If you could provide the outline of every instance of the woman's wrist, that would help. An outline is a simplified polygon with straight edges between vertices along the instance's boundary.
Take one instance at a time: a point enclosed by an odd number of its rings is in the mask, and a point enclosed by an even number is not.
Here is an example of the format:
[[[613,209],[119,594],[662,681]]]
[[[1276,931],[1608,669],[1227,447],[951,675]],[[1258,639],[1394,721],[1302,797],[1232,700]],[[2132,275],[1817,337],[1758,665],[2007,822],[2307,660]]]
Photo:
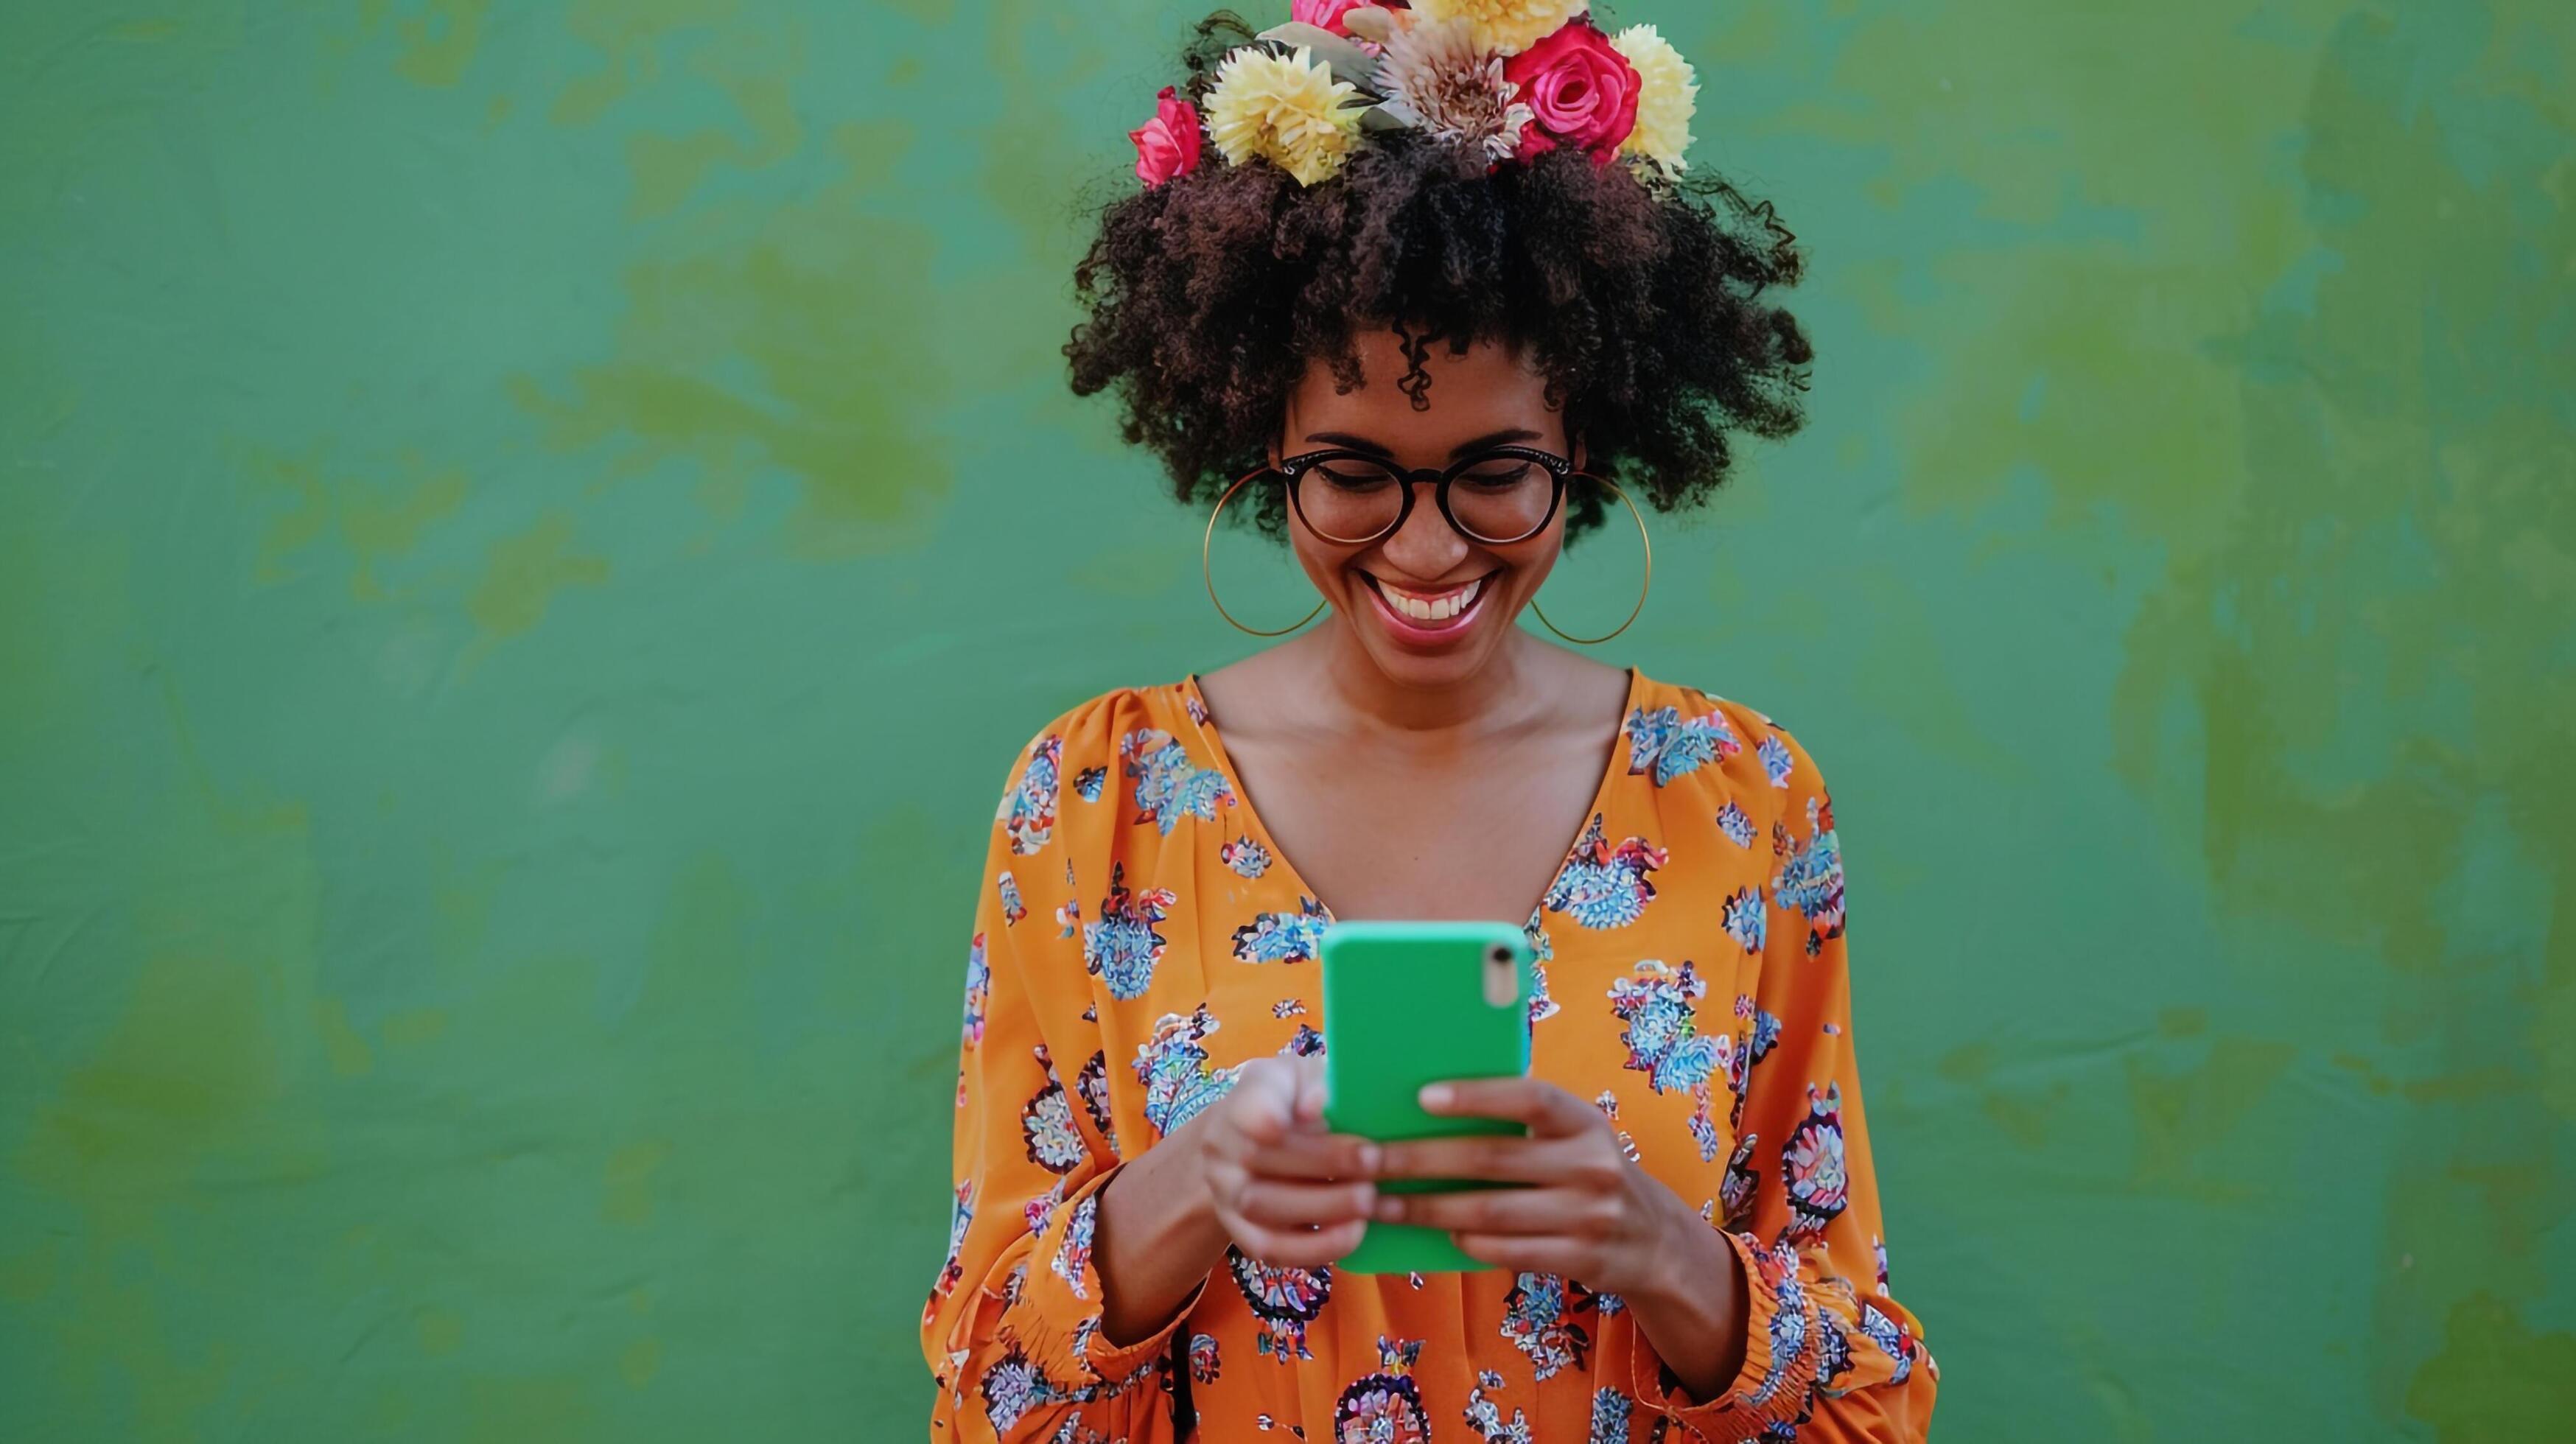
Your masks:
[[[1723,1235],[1676,1196],[1669,1195],[1654,1265],[1638,1287],[1622,1295],[1636,1314],[1638,1325],[1664,1364],[1697,1402],[1718,1398],[1740,1372],[1744,1360],[1749,1304],[1740,1256]]]
[[[1200,1137],[1187,1125],[1154,1147],[1121,1164],[1118,1176],[1102,1187],[1096,1228],[1095,1259],[1104,1290],[1102,1330],[1112,1344],[1126,1344],[1153,1334],[1169,1322],[1223,1256],[1228,1239],[1208,1188]]]

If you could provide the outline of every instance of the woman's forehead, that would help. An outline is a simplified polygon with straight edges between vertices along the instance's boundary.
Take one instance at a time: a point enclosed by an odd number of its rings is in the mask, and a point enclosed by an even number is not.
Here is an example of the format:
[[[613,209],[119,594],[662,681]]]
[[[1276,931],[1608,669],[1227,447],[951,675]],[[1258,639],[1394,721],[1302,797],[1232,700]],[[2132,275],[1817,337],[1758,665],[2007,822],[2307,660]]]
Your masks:
[[[1446,341],[1433,342],[1419,360],[1428,387],[1415,383],[1426,405],[1418,410],[1404,383],[1412,366],[1399,337],[1390,331],[1364,333],[1353,338],[1361,385],[1347,392],[1339,391],[1330,366],[1314,364],[1287,398],[1287,421],[1291,440],[1301,442],[1310,432],[1340,432],[1441,451],[1461,442],[1513,429],[1528,429],[1553,438],[1559,423],[1547,401],[1545,379],[1527,366],[1519,352],[1498,342],[1472,342],[1463,354],[1452,354]]]

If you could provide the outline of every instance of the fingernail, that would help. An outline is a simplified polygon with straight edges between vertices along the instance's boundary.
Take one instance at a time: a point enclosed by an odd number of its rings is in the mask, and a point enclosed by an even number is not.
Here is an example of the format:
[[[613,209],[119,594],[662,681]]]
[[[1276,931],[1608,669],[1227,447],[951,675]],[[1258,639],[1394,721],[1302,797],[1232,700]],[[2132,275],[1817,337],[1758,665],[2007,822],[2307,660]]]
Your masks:
[[[1434,1083],[1423,1087],[1418,1094],[1420,1105],[1426,1109],[1437,1110],[1449,1106],[1453,1096],[1453,1089],[1447,1084]]]
[[[1373,1210],[1373,1215],[1377,1220],[1391,1222],[1400,1221],[1403,1213],[1403,1199],[1394,1195],[1379,1198]]]
[[[1375,1144],[1362,1144],[1357,1151],[1357,1164],[1362,1173],[1373,1176],[1378,1172],[1381,1162],[1381,1152]]]

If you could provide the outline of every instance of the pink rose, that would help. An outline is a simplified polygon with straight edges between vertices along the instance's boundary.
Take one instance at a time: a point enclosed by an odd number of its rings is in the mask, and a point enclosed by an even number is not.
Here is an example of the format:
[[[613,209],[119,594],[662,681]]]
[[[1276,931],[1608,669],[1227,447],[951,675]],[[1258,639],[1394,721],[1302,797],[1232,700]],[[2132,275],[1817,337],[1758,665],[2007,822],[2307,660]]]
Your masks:
[[[1377,0],[1292,0],[1291,17],[1293,21],[1311,24],[1338,35],[1348,35],[1342,19],[1349,10],[1373,3]]]
[[[1563,143],[1589,151],[1596,164],[1607,164],[1635,126],[1640,80],[1635,68],[1590,21],[1577,18],[1504,62],[1504,78],[1518,87],[1515,99],[1531,105],[1534,123],[1524,127],[1514,159],[1526,161]]]
[[[1165,86],[1159,93],[1156,117],[1128,134],[1138,153],[1136,172],[1149,189],[1194,169],[1201,156],[1202,132],[1200,116],[1193,104],[1178,98],[1175,87]]]

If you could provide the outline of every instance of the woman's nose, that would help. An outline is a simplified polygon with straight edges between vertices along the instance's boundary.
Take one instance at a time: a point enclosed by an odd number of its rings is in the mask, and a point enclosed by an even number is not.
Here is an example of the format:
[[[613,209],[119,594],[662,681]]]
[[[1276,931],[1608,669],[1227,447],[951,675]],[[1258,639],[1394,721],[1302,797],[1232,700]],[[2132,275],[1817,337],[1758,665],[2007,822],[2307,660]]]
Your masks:
[[[1441,578],[1470,552],[1470,543],[1451,526],[1436,503],[1436,491],[1417,492],[1415,504],[1401,528],[1380,545],[1388,559],[1410,576],[1427,582]],[[1428,488],[1432,484],[1424,482],[1415,485]]]

